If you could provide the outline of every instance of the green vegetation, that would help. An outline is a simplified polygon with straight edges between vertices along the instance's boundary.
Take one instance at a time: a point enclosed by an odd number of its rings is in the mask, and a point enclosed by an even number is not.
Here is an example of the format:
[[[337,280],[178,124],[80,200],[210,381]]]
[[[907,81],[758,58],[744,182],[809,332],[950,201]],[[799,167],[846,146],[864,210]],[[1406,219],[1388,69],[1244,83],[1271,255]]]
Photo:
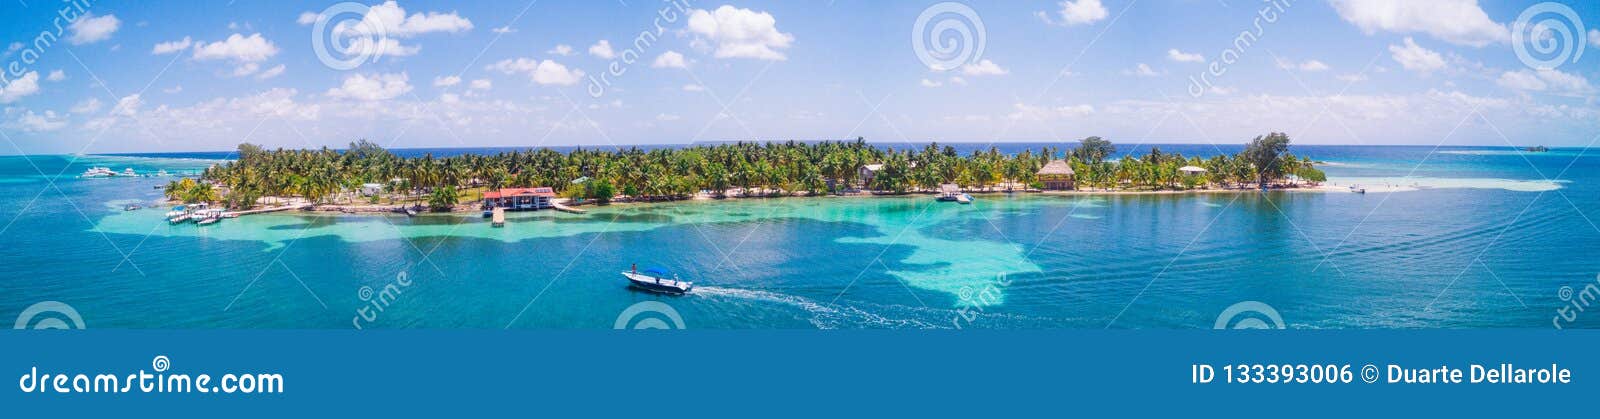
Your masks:
[[[477,199],[482,188],[550,186],[567,198],[608,202],[619,195],[634,200],[682,200],[704,190],[711,195],[768,196],[837,193],[866,189],[887,194],[936,190],[941,183],[956,183],[971,191],[1042,186],[1035,173],[1051,160],[1065,157],[1076,173],[1078,187],[1126,190],[1176,190],[1215,186],[1227,188],[1249,184],[1285,185],[1289,174],[1315,183],[1326,179],[1310,162],[1287,153],[1289,139],[1285,134],[1275,133],[1254,139],[1243,152],[1233,156],[1187,157],[1154,149],[1146,156],[1127,156],[1111,162],[1117,148],[1100,137],[1086,137],[1078,147],[1065,151],[1052,147],[1005,155],[995,147],[960,155],[953,147],[932,144],[910,151],[871,146],[859,137],[856,141],[739,143],[652,150],[633,148],[614,150],[580,149],[565,153],[542,149],[482,155],[399,157],[366,140],[352,143],[347,150],[267,150],[252,144],[239,145],[238,160],[206,169],[199,184],[169,186],[168,196],[175,199],[218,200],[208,185],[209,198],[197,186],[215,184],[227,187],[229,206],[250,206],[257,197],[303,197],[314,203],[354,201],[362,183],[385,183],[389,200],[426,201],[434,208],[450,208],[463,198]],[[1183,174],[1178,168],[1195,165],[1207,170],[1201,174]],[[875,171],[862,170],[865,165],[883,165]]]

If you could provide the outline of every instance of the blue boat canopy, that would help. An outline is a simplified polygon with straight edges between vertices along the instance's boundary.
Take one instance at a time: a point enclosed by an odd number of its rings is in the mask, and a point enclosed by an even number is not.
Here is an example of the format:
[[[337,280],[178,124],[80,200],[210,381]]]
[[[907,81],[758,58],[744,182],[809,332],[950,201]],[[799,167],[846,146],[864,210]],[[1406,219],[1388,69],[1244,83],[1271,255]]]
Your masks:
[[[666,269],[658,267],[649,267],[643,270],[644,273],[659,277],[666,277],[672,275]]]

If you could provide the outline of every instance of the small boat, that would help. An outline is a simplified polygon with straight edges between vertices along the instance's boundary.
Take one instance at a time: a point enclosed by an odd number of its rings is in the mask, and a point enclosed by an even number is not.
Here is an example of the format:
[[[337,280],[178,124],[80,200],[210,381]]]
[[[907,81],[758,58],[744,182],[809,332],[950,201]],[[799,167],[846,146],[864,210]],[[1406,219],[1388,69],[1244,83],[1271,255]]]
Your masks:
[[[1357,185],[1350,185],[1349,188],[1350,192],[1354,193],[1363,194],[1366,192],[1366,189]]]
[[[958,203],[963,204],[971,204],[973,199],[969,194],[963,193],[956,196],[955,199]]]
[[[179,224],[188,221],[193,217],[189,214],[182,214],[173,217],[169,217],[168,220],[170,224]]]
[[[168,172],[163,169],[161,169],[154,175],[157,177],[169,177],[170,175]]]
[[[214,224],[220,221],[221,217],[207,217],[200,220],[197,224],[201,226],[205,226],[209,225]]]
[[[166,215],[167,218],[178,217],[176,216],[185,215],[188,213],[186,206],[182,205],[178,205],[173,207]]]
[[[124,211],[132,211],[142,209],[142,208],[143,207],[138,204],[129,204],[124,207]]]
[[[125,168],[125,169],[121,174],[122,176],[135,177],[137,176],[137,173],[131,168]]]
[[[683,294],[689,292],[693,286],[692,282],[679,280],[676,275],[671,274],[661,268],[648,268],[642,271],[627,271],[620,273],[630,281],[630,286],[652,292],[671,294]]]
[[[495,212],[491,209],[484,209],[482,213],[482,217],[485,218],[489,218],[493,217],[494,213]]]
[[[83,173],[80,177],[85,178],[100,178],[113,177],[117,175],[116,173],[105,167],[91,167]]]
[[[409,217],[413,217],[418,215],[419,213],[416,209],[412,208],[406,208],[405,210],[405,214]]]

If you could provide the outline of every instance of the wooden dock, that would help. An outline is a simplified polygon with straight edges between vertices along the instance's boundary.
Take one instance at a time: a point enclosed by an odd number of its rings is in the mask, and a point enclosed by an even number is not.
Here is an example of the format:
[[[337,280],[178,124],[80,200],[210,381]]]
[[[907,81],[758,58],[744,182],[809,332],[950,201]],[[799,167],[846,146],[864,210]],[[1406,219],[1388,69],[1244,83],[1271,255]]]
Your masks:
[[[497,207],[492,210],[492,227],[503,227],[506,221],[504,208]]]
[[[552,203],[553,208],[559,211],[577,214],[584,214],[587,212],[581,209],[570,207],[560,203]]]

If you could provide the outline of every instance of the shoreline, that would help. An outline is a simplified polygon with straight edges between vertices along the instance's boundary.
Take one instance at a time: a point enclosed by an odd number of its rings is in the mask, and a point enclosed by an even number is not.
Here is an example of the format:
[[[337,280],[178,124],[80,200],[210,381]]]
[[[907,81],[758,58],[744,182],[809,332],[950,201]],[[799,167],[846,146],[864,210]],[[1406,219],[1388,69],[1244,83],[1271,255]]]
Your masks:
[[[917,191],[898,194],[876,194],[868,192],[860,192],[841,194],[826,194],[813,196],[808,194],[739,196],[730,194],[720,198],[710,194],[701,193],[685,199],[661,200],[615,200],[605,205],[591,203],[573,204],[566,198],[556,199],[557,203],[577,208],[599,206],[622,206],[642,204],[659,204],[730,201],[752,199],[814,198],[825,199],[911,198],[936,196],[939,192],[927,191]],[[414,204],[312,204],[301,198],[281,198],[265,197],[262,199],[275,199],[276,205],[258,207],[249,210],[229,211],[241,215],[249,215],[280,212],[359,215],[398,215]],[[1001,190],[964,192],[975,196],[1028,195],[1067,197],[1072,196],[1107,196],[1126,195],[1130,196],[1249,193],[1260,193],[1257,188],[1235,189],[1152,190],[1144,191],[1106,190],[1041,191],[1037,190]],[[1346,187],[1325,185],[1272,188],[1267,192],[1312,193],[1351,193]],[[468,214],[482,211],[481,205],[475,204],[458,204],[449,211],[434,211],[424,208],[415,216]],[[168,200],[168,205],[182,205],[182,203]],[[1397,188],[1392,191],[1406,190]]]

